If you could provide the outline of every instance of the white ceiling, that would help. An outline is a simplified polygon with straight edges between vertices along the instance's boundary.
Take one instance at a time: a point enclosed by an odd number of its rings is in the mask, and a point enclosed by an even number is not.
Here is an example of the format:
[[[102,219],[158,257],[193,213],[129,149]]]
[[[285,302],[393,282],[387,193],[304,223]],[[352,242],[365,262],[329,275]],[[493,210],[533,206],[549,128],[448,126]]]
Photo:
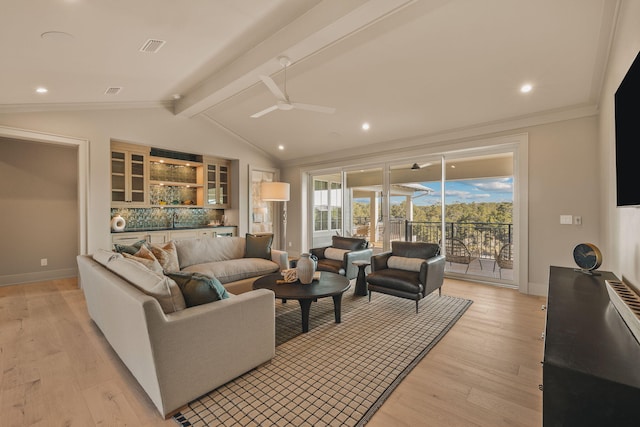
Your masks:
[[[0,57],[3,62],[0,83],[0,112],[56,109],[167,106],[186,118],[203,115],[275,158],[287,161],[345,149],[364,149],[372,144],[455,130],[529,116],[596,105],[598,99],[618,2],[613,0],[191,0],[184,2],[171,0],[2,0],[0,18]],[[336,107],[333,115],[298,110],[273,112],[256,119],[248,116],[274,104],[276,100],[257,76],[269,74],[282,89],[283,75],[277,57],[287,55],[293,61],[287,72],[287,91],[292,101]],[[148,38],[167,41],[156,54],[138,51]],[[527,82],[534,86],[530,94],[521,94],[518,87]],[[40,37],[47,31],[65,32],[71,36]],[[104,95],[107,87],[123,87],[118,95]],[[365,120],[371,123],[368,133],[359,128]],[[41,85],[50,90],[42,95],[34,92]]]

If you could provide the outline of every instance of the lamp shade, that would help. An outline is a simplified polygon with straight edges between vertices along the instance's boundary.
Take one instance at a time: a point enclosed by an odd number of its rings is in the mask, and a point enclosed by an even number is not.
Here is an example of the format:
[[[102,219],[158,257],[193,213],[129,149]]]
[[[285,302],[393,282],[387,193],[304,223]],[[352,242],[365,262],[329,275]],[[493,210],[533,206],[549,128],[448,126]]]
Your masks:
[[[261,199],[264,201],[290,201],[290,184],[282,182],[261,182]]]

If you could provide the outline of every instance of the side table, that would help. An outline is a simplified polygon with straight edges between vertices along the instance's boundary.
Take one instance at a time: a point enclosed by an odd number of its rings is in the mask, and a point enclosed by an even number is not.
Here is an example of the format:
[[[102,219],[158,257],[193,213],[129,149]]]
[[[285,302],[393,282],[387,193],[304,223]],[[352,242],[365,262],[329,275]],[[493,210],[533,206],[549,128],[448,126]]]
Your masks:
[[[351,263],[359,268],[355,286],[354,295],[363,296],[367,296],[368,294],[366,278],[366,269],[370,264],[370,262],[365,260],[356,260]]]

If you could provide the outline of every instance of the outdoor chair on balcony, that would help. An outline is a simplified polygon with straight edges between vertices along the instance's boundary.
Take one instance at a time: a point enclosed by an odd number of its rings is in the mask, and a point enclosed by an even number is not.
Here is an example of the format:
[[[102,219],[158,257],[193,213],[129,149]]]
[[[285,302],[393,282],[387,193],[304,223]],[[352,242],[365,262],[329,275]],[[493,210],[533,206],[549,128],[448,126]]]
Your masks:
[[[499,277],[502,278],[501,271],[502,273],[502,269],[513,269],[513,244],[509,243],[502,246],[499,251],[496,252],[496,264],[494,264],[494,273],[496,265],[497,265],[499,269]]]
[[[392,241],[392,251],[379,254],[371,257],[371,272],[366,278],[368,284],[369,302],[374,291],[403,298],[414,300],[417,314],[419,306],[419,301],[437,289],[440,296],[444,278],[445,257],[440,254],[440,246],[433,243]]]
[[[474,256],[470,251],[462,240],[453,238],[446,241],[446,248],[445,252],[446,256],[446,261],[450,263],[450,266],[453,263],[462,264],[466,264],[465,274],[467,274],[471,262],[475,261],[479,257]],[[480,262],[480,268],[482,271],[482,265]]]

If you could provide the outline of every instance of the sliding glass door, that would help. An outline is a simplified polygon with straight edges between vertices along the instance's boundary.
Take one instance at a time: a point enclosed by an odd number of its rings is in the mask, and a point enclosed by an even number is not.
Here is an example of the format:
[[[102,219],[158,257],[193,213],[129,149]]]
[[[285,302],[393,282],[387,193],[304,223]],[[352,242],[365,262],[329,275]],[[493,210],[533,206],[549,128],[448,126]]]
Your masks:
[[[391,250],[391,241],[416,241],[440,244],[447,259],[445,272],[449,275],[498,283],[509,286],[515,284],[517,264],[514,223],[514,152],[506,148],[501,152],[486,153],[467,152],[453,153],[369,166],[352,170],[346,168],[331,174],[312,175],[311,183],[313,190],[312,248],[330,245],[332,234],[367,238],[376,252]]]

